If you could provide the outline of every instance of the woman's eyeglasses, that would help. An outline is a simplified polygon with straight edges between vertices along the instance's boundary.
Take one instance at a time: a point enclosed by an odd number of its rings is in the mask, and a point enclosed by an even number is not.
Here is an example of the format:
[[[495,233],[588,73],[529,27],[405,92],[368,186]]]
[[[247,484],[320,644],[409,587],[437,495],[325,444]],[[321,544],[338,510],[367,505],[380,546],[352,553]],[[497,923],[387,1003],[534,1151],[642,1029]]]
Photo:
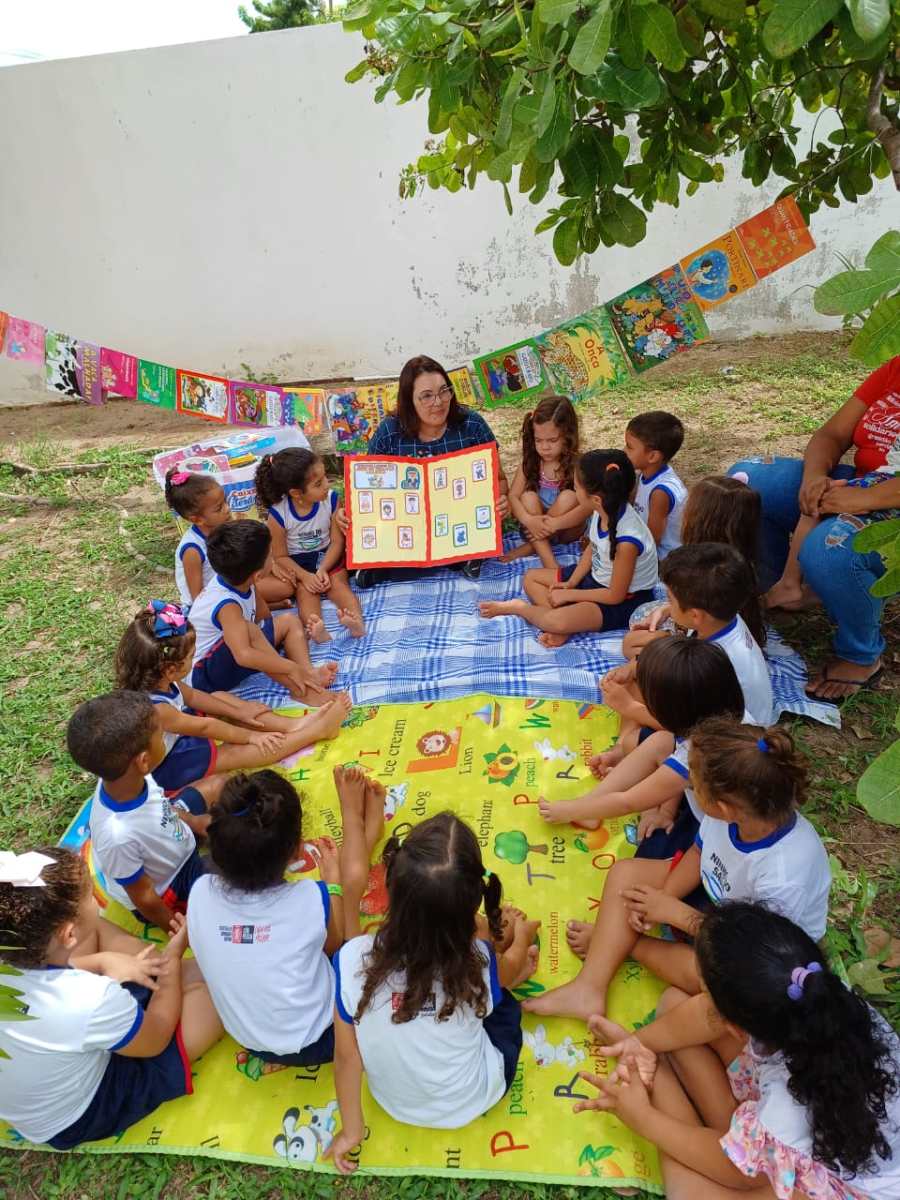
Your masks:
[[[453,388],[449,385],[445,385],[437,391],[439,392],[425,391],[416,396],[415,399],[419,402],[426,405],[440,404],[445,403],[453,397],[454,393]]]

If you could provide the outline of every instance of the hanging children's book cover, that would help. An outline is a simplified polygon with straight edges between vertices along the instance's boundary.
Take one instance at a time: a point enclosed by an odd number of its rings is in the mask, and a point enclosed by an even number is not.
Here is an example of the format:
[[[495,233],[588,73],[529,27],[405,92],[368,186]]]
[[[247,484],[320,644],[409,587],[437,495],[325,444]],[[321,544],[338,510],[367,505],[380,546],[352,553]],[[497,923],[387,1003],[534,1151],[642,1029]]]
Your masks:
[[[430,566],[495,556],[502,552],[502,533],[495,509],[500,496],[497,445],[493,443],[426,459],[397,456],[348,456],[345,460],[345,505],[351,524],[347,540],[347,563],[352,569],[364,566]]]
[[[103,391],[114,395],[132,399],[137,395],[137,377],[138,361],[136,356],[102,347],[100,353],[100,365]]]
[[[394,410],[396,406],[398,390],[398,380],[386,380],[372,384],[356,385],[357,404],[362,415],[369,423],[371,434],[377,428],[387,412]]]
[[[707,310],[713,308],[755,285],[757,281],[755,273],[736,233],[733,229],[679,262],[695,299],[702,309]]]
[[[327,394],[326,405],[328,420],[334,440],[336,452],[340,454],[351,454],[364,452],[376,426],[365,413],[356,389],[341,392]]]
[[[6,354],[10,359],[45,364],[45,345],[46,331],[44,326],[11,315],[8,321],[6,341]]]
[[[207,420],[226,423],[228,414],[228,384],[226,379],[177,369],[176,404],[178,411],[194,415]]]
[[[5,312],[0,312],[0,354],[3,350],[5,345],[7,331],[9,323],[9,314]]]
[[[450,371],[449,376],[457,401],[462,405],[468,407],[475,407],[482,404],[482,398],[476,391],[473,378],[467,367],[462,367]]]
[[[45,340],[45,381],[47,389],[62,394],[80,398],[81,394],[78,376],[77,347],[76,339],[64,334],[47,329]]]
[[[176,405],[176,373],[173,368],[147,360],[140,359],[138,367],[138,384],[137,397],[139,401],[164,409],[174,409]]]
[[[518,401],[536,394],[545,388],[547,382],[535,339],[528,339],[475,359],[474,364],[476,375],[482,386],[485,407],[489,409]]]
[[[229,402],[229,422],[237,425],[270,426],[280,426],[291,423],[285,419],[284,391],[276,385],[228,380]]]
[[[630,377],[627,361],[616,338],[610,318],[603,306],[598,306],[535,338],[551,387],[578,405],[594,399]]]
[[[83,400],[93,405],[102,405],[104,401],[101,372],[101,348],[96,345],[79,340],[76,345],[76,374],[80,395]]]
[[[707,339],[709,332],[701,310],[693,298],[681,268],[673,266],[624,292],[605,306],[631,365],[637,372],[642,372]]]
[[[286,423],[298,425],[308,437],[327,435],[329,431],[326,404],[326,394],[325,389],[293,387],[285,387],[283,391],[286,413],[289,405],[290,419]]]
[[[815,248],[815,243],[794,198],[788,195],[767,209],[737,226],[736,231],[758,278],[762,279],[806,254]]]

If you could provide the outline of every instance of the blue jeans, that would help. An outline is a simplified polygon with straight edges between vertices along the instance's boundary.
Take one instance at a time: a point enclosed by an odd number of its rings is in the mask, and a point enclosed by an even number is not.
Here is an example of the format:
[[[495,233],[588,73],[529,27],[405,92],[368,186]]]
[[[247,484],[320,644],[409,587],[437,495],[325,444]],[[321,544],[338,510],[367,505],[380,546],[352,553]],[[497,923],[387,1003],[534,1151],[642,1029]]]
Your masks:
[[[862,527],[892,514],[878,512],[859,515],[830,515],[822,518],[806,539],[798,556],[804,579],[823,602],[829,617],[837,625],[833,646],[836,657],[865,667],[875,663],[886,646],[880,630],[884,601],[871,596],[870,588],[884,573],[884,565],[878,552],[860,553],[852,548],[853,535]],[[781,576],[788,554],[790,536],[801,514],[798,499],[803,469],[803,460],[784,458],[754,458],[735,463],[727,474],[745,473],[750,486],[761,495],[763,509],[759,569],[760,584],[767,589]],[[832,478],[845,479],[854,477],[853,467],[842,463],[831,472]]]

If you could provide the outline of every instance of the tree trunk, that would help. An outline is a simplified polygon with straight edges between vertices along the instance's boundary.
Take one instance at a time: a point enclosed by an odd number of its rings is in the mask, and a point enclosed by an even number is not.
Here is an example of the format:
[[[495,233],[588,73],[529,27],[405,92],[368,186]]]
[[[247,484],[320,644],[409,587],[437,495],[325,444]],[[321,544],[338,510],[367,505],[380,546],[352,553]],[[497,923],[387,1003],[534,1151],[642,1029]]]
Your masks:
[[[896,188],[900,192],[900,130],[881,110],[881,101],[886,68],[882,65],[872,80],[867,103],[867,123],[869,128],[876,136],[884,150],[890,166]]]

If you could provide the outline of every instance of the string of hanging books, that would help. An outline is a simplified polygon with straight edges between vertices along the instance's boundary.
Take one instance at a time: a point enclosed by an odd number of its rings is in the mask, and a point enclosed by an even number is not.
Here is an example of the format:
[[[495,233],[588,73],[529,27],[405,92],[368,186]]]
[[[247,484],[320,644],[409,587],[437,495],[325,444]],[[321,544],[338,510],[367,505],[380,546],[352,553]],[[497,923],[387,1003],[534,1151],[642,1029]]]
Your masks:
[[[473,364],[450,372],[460,403],[489,408],[515,403],[551,388],[581,404],[594,400],[627,379],[684,352],[710,336],[704,315],[816,247],[794,199],[789,196],[613,299],[540,334],[475,358]],[[349,386],[341,391],[231,379],[166,365],[58,332],[32,321],[0,312],[0,348],[10,359],[43,365],[47,390],[98,405],[111,395],[193,415],[209,422],[254,427],[297,426],[308,436],[330,436],[338,453],[362,453],[372,432],[396,400],[397,381]]]

